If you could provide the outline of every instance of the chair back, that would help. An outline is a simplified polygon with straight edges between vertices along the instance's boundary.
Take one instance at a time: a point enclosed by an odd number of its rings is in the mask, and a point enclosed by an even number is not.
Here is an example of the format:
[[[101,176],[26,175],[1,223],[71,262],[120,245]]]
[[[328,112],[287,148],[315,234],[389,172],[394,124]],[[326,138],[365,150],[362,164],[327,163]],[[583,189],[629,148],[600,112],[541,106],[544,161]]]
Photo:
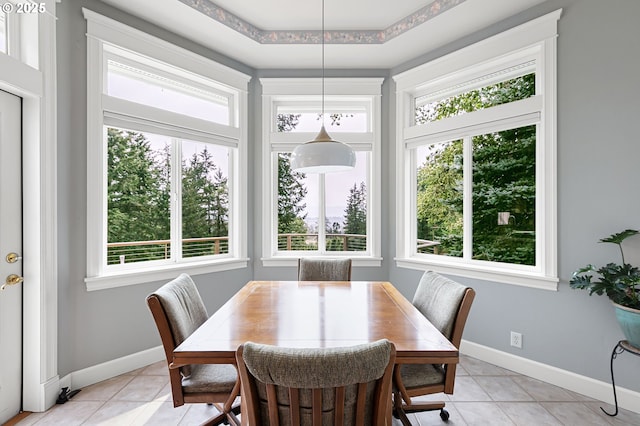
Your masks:
[[[384,339],[373,343],[349,347],[312,349],[285,348],[248,342],[238,348],[236,355],[247,410],[241,414],[247,417],[250,425],[384,425],[391,422],[391,383],[395,354],[395,345]]]
[[[351,281],[351,273],[352,259],[326,259],[304,258],[300,258],[298,262],[298,281]]]
[[[413,299],[413,304],[443,335],[449,339],[454,346],[459,347],[463,330],[466,322],[475,293],[473,289],[462,285],[432,271],[426,271],[421,278]]]
[[[173,350],[207,320],[208,316],[205,306],[195,284],[189,275],[183,273],[175,279],[169,282],[147,297],[147,303],[156,323],[163,345],[168,364],[172,361]],[[185,378],[191,374],[191,366],[180,367],[180,371]]]

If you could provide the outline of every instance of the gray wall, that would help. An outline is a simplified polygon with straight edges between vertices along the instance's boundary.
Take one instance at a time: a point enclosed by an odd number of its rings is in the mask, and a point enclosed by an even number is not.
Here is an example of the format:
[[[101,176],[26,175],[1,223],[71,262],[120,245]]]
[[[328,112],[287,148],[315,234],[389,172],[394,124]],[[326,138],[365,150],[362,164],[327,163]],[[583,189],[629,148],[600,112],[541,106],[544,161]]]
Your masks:
[[[640,17],[640,2],[629,0],[602,2],[598,0],[552,0],[482,31],[389,70],[329,70],[326,76],[369,76],[386,77],[428,61],[556,9],[565,8],[559,23],[558,54],[558,206],[559,290],[555,292],[459,278],[475,288],[478,294],[464,335],[464,339],[603,381],[609,381],[608,363],[611,349],[622,336],[607,298],[588,296],[586,292],[569,290],[567,281],[574,269],[587,263],[599,264],[619,260],[613,247],[596,244],[597,239],[626,228],[639,228],[640,197],[637,187],[640,171],[634,164],[640,153],[635,123],[640,95],[636,74],[640,66],[639,48],[640,28],[635,21]],[[58,3],[59,177],[59,375],[67,373],[156,346],[160,343],[143,298],[162,283],[152,283],[87,293],[84,283],[86,254],[86,25],[80,10],[84,6],[256,77],[250,84],[249,212],[249,255],[253,262],[248,269],[194,277],[211,313],[250,279],[295,279],[295,268],[265,268],[261,266],[261,200],[260,181],[261,95],[257,77],[286,77],[319,76],[317,70],[254,70],[93,0]],[[395,103],[393,82],[386,78],[383,88],[382,240],[384,261],[381,268],[355,268],[354,279],[390,279],[407,297],[413,294],[421,272],[398,268],[393,261],[395,253],[395,148]],[[616,365],[620,385],[640,392],[640,371],[636,358],[621,356]],[[523,333],[523,349],[509,347],[510,330]],[[640,247],[639,239],[632,242]]]

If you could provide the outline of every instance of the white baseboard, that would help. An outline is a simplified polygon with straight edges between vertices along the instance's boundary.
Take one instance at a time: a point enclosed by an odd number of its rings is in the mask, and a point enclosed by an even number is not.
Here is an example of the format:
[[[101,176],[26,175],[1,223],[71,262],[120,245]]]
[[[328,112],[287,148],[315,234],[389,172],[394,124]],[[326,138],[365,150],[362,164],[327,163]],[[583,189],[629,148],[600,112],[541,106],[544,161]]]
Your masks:
[[[531,360],[475,343],[463,340],[460,347],[461,353],[515,372],[576,392],[598,400],[613,404],[613,392],[611,384]],[[640,414],[640,393],[616,385],[617,398],[619,407],[635,412]]]
[[[162,345],[153,348],[102,363],[97,365],[73,372],[61,378],[59,382],[59,388],[67,387],[71,390],[78,389],[91,385],[148,365],[166,359]]]

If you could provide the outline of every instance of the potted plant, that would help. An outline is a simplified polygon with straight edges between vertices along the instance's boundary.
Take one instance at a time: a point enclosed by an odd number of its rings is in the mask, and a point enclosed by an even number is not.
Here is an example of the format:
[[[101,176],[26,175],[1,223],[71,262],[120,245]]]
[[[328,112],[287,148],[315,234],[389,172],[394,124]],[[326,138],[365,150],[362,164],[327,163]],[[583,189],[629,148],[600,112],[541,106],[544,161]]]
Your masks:
[[[622,232],[614,234],[606,238],[601,239],[600,242],[612,243],[618,245],[622,259],[622,264],[610,263],[598,268],[590,264],[575,271],[569,282],[572,289],[588,289],[590,295],[595,294],[601,295],[605,292],[614,305],[617,319],[627,340],[636,348],[640,348],[640,270],[625,261],[622,243],[625,239],[640,233],[640,231],[628,229]],[[598,274],[595,279],[590,273]]]

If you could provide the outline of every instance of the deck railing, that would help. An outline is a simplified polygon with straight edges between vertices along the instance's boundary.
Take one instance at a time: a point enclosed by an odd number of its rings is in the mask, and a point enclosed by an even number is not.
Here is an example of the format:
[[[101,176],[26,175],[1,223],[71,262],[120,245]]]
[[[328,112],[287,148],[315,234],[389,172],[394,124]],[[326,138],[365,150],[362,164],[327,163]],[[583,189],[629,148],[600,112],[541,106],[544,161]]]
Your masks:
[[[417,239],[417,252],[422,253],[439,254],[439,251],[441,243],[440,241],[436,241],[421,239]]]
[[[153,240],[151,241],[117,242],[107,244],[107,264],[120,264],[156,260],[169,259],[171,256],[171,240]],[[182,240],[182,257],[195,257],[228,253],[229,249],[229,239],[227,235],[223,237],[187,238]]]
[[[325,234],[326,246],[326,251],[366,251],[366,242],[367,236],[360,234],[349,234],[329,233]],[[318,250],[318,233],[286,233],[278,235],[278,250],[283,251],[302,250]]]
[[[162,240],[123,242],[107,243],[107,264],[118,264],[167,259],[171,258],[171,240]],[[222,237],[188,238],[182,240],[182,257],[195,257],[211,255],[225,254],[229,252],[229,236]],[[303,250],[318,250],[318,233],[286,233],[278,235],[278,250],[284,251]],[[351,234],[327,233],[326,238],[326,251],[365,251],[367,235]],[[417,248],[419,253],[429,253],[438,254],[438,248],[440,242],[419,239]]]

